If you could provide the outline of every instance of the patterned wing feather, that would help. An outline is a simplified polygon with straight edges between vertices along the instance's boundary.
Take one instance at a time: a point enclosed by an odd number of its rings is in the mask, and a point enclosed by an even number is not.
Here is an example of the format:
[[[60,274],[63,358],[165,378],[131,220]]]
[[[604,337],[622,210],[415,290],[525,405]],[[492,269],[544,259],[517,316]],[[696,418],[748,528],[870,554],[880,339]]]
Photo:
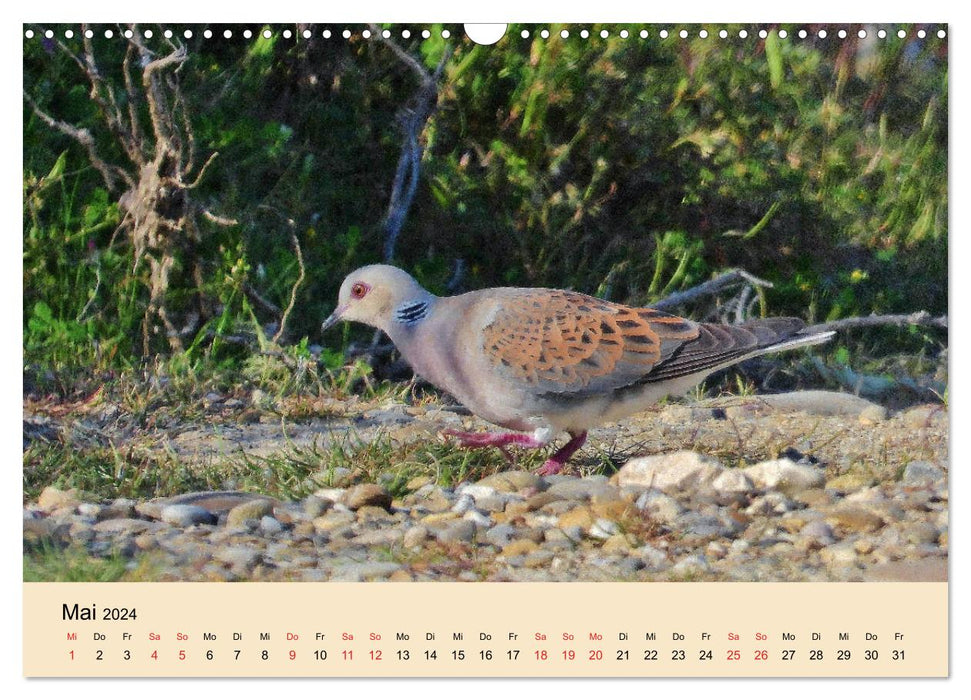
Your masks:
[[[503,298],[493,319],[483,330],[483,348],[488,358],[510,376],[534,387],[540,393],[597,393],[618,389],[643,379],[656,366],[671,357],[684,343],[696,339],[699,333],[697,323],[652,310],[628,307],[572,292],[553,290],[531,289],[511,292]]]

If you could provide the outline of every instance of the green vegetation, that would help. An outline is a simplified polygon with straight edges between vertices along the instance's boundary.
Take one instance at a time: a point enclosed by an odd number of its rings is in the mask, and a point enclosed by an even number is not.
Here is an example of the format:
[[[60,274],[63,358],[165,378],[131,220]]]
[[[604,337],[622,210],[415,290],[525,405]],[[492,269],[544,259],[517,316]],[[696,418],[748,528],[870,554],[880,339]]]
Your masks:
[[[788,38],[680,39],[674,26],[668,38],[632,38],[580,39],[522,39],[516,26],[497,47],[475,47],[452,26],[452,38],[395,39],[432,71],[451,42],[455,49],[441,75],[437,109],[422,134],[425,147],[416,195],[394,259],[440,293],[461,258],[466,289],[498,284],[564,286],[642,304],[736,266],[774,283],[766,310],[824,320],[852,315],[947,309],[947,47],[937,37],[875,40],[797,39],[791,26]],[[159,353],[209,358],[213,367],[240,366],[256,349],[320,341],[316,328],[331,308],[338,284],[350,268],[380,259],[384,234],[382,223],[401,142],[400,116],[417,86],[410,69],[377,39],[286,41],[277,30],[272,39],[205,40],[198,29],[168,87],[169,141],[191,138],[192,149],[169,147],[185,161],[163,173],[183,198],[176,202],[148,198],[153,211],[181,217],[153,240],[133,220],[147,196],[134,165],[151,160],[128,151],[130,136],[114,122],[133,112],[145,154],[161,150],[147,96],[137,89],[137,51],[120,38],[89,41],[100,72],[98,100],[77,58],[84,49],[79,39],[25,41],[24,264],[24,345],[27,368],[62,390],[91,373],[138,367]],[[38,116],[43,113],[90,132],[101,160]],[[172,50],[157,27],[144,55],[161,57]],[[327,366],[340,367],[339,337],[328,336]],[[273,339],[301,273],[284,335]],[[890,335],[920,349],[927,339],[907,331]]]
[[[829,320],[874,313],[947,312],[947,42],[907,26],[907,38],[797,38],[798,27],[786,26],[789,35],[722,39],[658,35],[619,37],[620,26],[589,27],[591,38],[522,38],[516,25],[496,47],[475,46],[454,25],[448,40],[433,26],[430,39],[393,35],[400,48],[431,74],[451,49],[438,80],[437,105],[419,136],[422,152],[415,196],[396,244],[394,260],[436,293],[445,293],[459,269],[458,290],[505,284],[568,287],[626,303],[646,304],[737,267],[775,285],[744,297],[728,291],[683,310],[697,319],[734,314],[737,303],[755,313]],[[345,361],[347,347],[373,338],[368,330],[345,326],[321,338],[319,323],[331,312],[342,277],[359,265],[380,261],[386,238],[385,218],[404,138],[403,125],[418,88],[415,69],[377,38],[327,39],[284,39],[278,26],[270,39],[260,38],[205,39],[196,25],[181,54],[155,26],[153,38],[106,40],[100,27],[90,41],[63,38],[65,26],[40,27],[24,47],[23,314],[25,399],[40,415],[114,408],[134,435],[213,418],[205,397],[212,391],[239,401],[220,421],[303,420],[341,414],[327,399],[422,403],[411,386],[390,383],[364,361]],[[349,465],[357,478],[380,479],[396,494],[416,475],[451,483],[503,467],[497,451],[466,452],[428,440],[405,446],[388,440],[288,452],[276,459],[228,459],[193,465],[148,443],[137,449],[84,440],[66,444],[32,441],[23,454],[25,499],[51,484],[112,496],[143,497],[231,485],[285,497],[305,494],[319,475]],[[876,384],[939,371],[947,338],[937,329],[911,327],[846,332],[829,348],[832,377],[871,375]],[[706,387],[749,393],[755,384],[733,376]],[[812,367],[778,373],[799,386]],[[939,394],[946,397],[946,376],[937,376]]]

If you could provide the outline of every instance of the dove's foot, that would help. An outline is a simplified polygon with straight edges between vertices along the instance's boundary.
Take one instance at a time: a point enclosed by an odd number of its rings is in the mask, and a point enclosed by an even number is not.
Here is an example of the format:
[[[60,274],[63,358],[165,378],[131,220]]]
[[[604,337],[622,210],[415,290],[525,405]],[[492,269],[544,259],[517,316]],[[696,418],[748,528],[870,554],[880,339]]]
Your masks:
[[[536,471],[536,474],[542,476],[553,475],[559,473],[563,467],[573,454],[580,449],[585,442],[587,437],[587,432],[585,431],[575,435],[571,434],[571,440],[569,441],[553,455]]]

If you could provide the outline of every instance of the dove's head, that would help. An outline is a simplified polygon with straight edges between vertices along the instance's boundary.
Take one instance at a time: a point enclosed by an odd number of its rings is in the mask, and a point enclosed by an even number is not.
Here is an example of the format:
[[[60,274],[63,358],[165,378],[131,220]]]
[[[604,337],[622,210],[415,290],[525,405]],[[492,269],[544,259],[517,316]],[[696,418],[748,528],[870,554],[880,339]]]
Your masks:
[[[341,285],[336,309],[322,325],[322,330],[326,330],[339,321],[357,321],[388,332],[394,324],[413,325],[426,317],[435,298],[407,273],[400,269],[389,265],[370,265],[358,269],[347,276]]]

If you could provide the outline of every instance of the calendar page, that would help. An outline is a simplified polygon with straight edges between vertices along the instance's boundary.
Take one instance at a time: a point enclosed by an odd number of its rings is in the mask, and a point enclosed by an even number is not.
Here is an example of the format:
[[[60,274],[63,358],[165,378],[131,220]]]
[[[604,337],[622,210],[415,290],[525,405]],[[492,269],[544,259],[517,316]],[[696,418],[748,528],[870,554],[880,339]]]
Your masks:
[[[305,23],[23,23],[23,675],[29,678],[200,677],[350,678],[949,677],[949,509],[948,251],[949,25],[942,23],[644,23],[561,24]]]

